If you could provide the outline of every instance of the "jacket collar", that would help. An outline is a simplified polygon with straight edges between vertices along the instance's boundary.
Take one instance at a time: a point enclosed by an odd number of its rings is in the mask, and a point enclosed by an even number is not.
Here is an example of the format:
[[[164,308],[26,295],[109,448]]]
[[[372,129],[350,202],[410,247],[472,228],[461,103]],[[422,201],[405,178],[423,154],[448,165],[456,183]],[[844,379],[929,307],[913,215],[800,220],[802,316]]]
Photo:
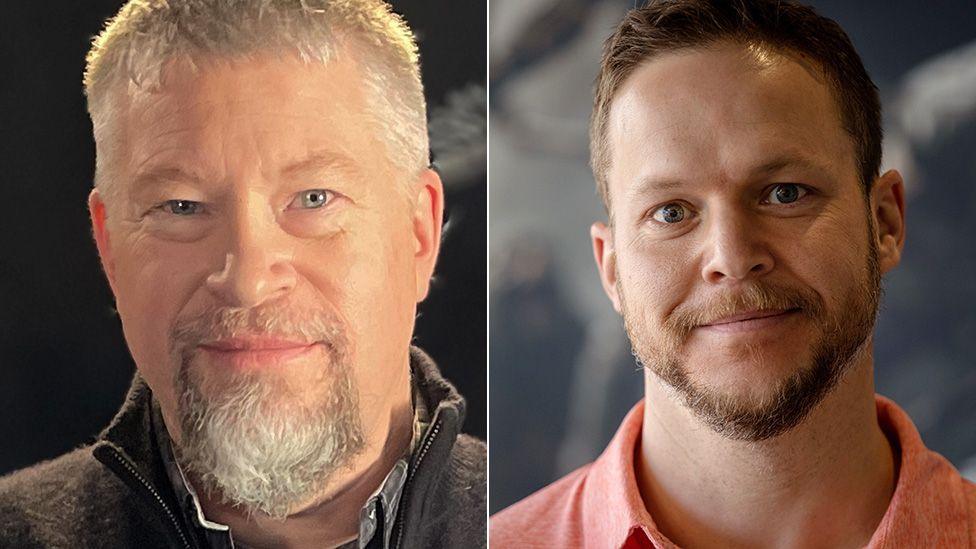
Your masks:
[[[420,348],[411,346],[410,351],[411,368],[419,394],[424,400],[424,405],[432,422],[437,419],[447,420],[456,427],[455,436],[463,423],[466,412],[466,402],[451,383],[442,376],[433,360]]]
[[[152,424],[152,391],[141,375],[136,371],[121,408],[105,429],[99,434],[93,447],[94,456],[105,464],[105,450],[113,450],[128,460],[137,472],[168,496],[172,496],[162,459],[158,451],[158,444]]]
[[[418,347],[410,347],[410,364],[417,391],[430,418],[430,426],[410,459],[407,482],[411,492],[404,492],[405,504],[420,513],[423,497],[439,475],[459,432],[465,416],[465,401],[453,386],[442,377],[434,361]],[[110,454],[116,453],[125,458],[138,474],[148,481],[173,509],[177,508],[176,498],[159,451],[159,442],[152,427],[152,390],[137,371],[120,410],[98,437],[93,448],[94,457],[105,464],[133,489],[141,490],[126,467],[119,467]]]
[[[96,443],[107,442],[119,449],[136,464],[146,468],[139,472],[148,473],[150,469],[163,465],[157,454],[157,445],[151,425],[151,413],[152,391],[142,376],[136,371],[121,408],[108,425],[97,437]],[[443,378],[433,360],[421,348],[410,346],[410,364],[419,392],[432,419],[441,419],[459,430],[464,420],[466,409],[466,402],[450,382]]]

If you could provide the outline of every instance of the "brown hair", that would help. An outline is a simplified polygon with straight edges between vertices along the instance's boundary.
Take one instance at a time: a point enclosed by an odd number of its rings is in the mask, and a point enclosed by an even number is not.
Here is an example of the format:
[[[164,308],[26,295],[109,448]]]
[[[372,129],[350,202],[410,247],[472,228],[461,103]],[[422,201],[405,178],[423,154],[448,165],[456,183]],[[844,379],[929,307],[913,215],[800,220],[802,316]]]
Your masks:
[[[609,114],[614,96],[622,84],[638,66],[659,53],[704,46],[726,40],[747,45],[756,45],[811,60],[823,71],[840,111],[842,125],[853,140],[860,179],[866,194],[880,170],[882,133],[880,101],[877,90],[848,36],[836,22],[820,15],[810,7],[788,0],[652,0],[646,6],[630,10],[615,31],[605,42],[600,71],[596,81],[594,104],[590,128],[590,145],[591,163],[598,189],[606,208],[610,209],[606,177],[610,161],[606,142]]]

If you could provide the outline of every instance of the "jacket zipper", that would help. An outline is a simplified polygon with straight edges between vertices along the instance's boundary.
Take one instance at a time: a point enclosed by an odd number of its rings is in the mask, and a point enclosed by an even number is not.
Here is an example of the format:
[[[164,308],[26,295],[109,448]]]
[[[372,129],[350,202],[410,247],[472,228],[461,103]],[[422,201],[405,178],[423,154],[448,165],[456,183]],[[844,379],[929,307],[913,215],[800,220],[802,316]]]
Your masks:
[[[183,530],[180,526],[173,512],[149,481],[142,476],[135,468],[133,464],[116,450],[109,446],[108,449],[112,455],[132,477],[138,480],[143,487],[150,493],[161,508],[162,508],[180,539],[185,549],[192,549],[192,548]]]
[[[416,474],[423,460],[428,452],[439,432],[441,427],[441,420],[437,420],[431,427],[427,437],[419,452],[405,484],[402,497],[404,504],[400,512],[396,523],[396,533],[394,547],[398,549],[402,541],[403,527],[403,523],[409,503],[409,489]]]

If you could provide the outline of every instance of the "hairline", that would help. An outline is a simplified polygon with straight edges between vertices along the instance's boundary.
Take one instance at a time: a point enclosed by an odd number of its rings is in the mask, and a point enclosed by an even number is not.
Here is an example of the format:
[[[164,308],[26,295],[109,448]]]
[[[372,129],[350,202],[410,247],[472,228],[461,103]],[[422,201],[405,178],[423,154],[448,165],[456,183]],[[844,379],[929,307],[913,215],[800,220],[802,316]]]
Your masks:
[[[732,33],[714,37],[697,42],[662,48],[647,54],[632,64],[613,79],[612,93],[603,103],[595,105],[591,122],[591,167],[597,183],[597,190],[612,225],[613,220],[608,175],[610,171],[612,155],[608,137],[612,112],[622,89],[641,68],[669,54],[704,52],[727,45],[748,50],[758,48],[774,53],[797,64],[828,90],[840,126],[852,145],[855,175],[865,197],[873,185],[873,181],[865,181],[861,167],[863,159],[861,137],[854,129],[854,121],[844,107],[840,83],[825,63],[798,49],[774,43],[761,38],[755,39]]]
[[[429,139],[427,135],[426,105],[415,44],[401,52],[392,43],[370,44],[370,32],[340,18],[323,23],[329,37],[323,48],[325,55],[310,55],[301,42],[286,41],[221,51],[219,45],[205,48],[188,45],[185,37],[177,37],[149,67],[129,63],[117,50],[132,52],[133,43],[101,45],[99,55],[94,54],[102,36],[96,37],[96,46],[89,52],[84,84],[96,144],[95,187],[114,196],[112,179],[118,167],[114,159],[110,163],[104,156],[115,156],[116,148],[125,146],[117,136],[124,131],[122,122],[131,107],[134,87],[138,92],[155,93],[165,91],[165,70],[175,62],[187,61],[195,77],[207,69],[207,63],[240,62],[267,56],[295,60],[307,66],[326,66],[345,55],[356,64],[368,113],[392,167],[402,171],[404,180],[417,177],[429,164]],[[390,82],[407,82],[396,92],[387,91]],[[284,31],[269,25],[266,36],[273,37]],[[419,99],[419,110],[411,107],[412,99]],[[145,50],[150,45],[136,41]],[[416,131],[420,139],[410,139]]]

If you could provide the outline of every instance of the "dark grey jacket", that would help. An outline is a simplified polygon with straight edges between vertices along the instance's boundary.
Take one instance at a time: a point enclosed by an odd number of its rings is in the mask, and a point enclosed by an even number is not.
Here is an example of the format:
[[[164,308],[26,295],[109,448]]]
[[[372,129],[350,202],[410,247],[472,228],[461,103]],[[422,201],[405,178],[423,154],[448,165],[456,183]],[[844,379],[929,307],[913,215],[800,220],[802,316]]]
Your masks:
[[[151,390],[137,374],[119,413],[93,444],[0,478],[0,547],[31,548],[206,548],[202,538],[183,520],[161,459],[151,425]],[[430,426],[412,457],[393,535],[395,548],[465,548],[486,546],[486,450],[483,442],[459,433],[464,415],[464,400],[448,382],[442,378],[433,362],[422,351],[412,349],[411,360],[416,381],[432,415]]]

